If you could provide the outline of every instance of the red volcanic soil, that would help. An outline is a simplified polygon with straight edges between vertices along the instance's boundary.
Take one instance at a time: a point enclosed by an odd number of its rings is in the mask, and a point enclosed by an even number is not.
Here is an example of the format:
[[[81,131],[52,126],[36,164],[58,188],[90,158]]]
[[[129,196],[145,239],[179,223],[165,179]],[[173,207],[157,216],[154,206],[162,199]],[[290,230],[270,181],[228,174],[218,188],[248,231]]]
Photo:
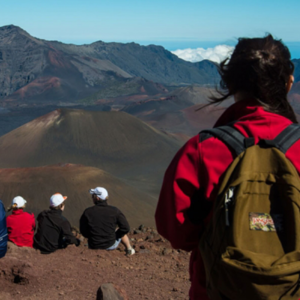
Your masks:
[[[164,171],[180,146],[178,141],[146,124],[134,117],[124,112],[106,112],[60,109],[32,121],[14,130],[0,138],[0,168],[36,167],[61,163],[71,163],[100,168],[116,177],[128,180],[139,188],[143,186],[146,190],[150,190],[157,194],[160,187]]]
[[[63,53],[60,51],[58,51],[52,47],[50,47],[54,50],[50,50],[48,53],[48,57],[51,64],[56,67],[61,68],[67,68],[65,69],[71,68],[72,65],[71,65],[69,61],[65,58],[64,53]]]
[[[54,89],[58,89],[61,85],[61,81],[59,78],[55,77],[51,77],[47,76],[49,77],[42,77],[35,80],[23,87],[16,91],[14,94],[7,98],[7,102],[8,101],[15,99],[20,99],[29,98],[44,93],[49,92]]]
[[[122,244],[116,251],[95,250],[87,249],[85,240],[79,247],[72,246],[49,255],[42,255],[36,250],[28,248],[19,248],[11,243],[8,252],[4,258],[0,259],[0,299],[5,300],[18,299],[35,300],[61,299],[70,300],[95,299],[98,288],[104,283],[112,283],[125,300],[159,299],[163,300],[180,299],[188,299],[189,282],[188,271],[189,255],[183,251],[172,250],[170,244],[158,235],[154,229],[148,228],[142,228],[144,232],[136,234],[128,234],[132,244],[136,250],[136,254],[126,258]]]

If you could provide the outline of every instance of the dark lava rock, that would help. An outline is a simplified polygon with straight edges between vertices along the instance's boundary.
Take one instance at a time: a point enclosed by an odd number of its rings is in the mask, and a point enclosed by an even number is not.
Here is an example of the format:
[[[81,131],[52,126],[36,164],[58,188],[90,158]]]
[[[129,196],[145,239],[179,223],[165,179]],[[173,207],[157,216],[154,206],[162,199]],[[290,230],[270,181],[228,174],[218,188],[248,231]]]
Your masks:
[[[102,284],[98,290],[97,292],[97,296],[96,300],[124,300],[124,299],[117,291],[111,283],[106,283],[108,284]]]
[[[165,239],[164,239],[160,237],[159,239],[155,240],[155,242],[165,242]]]

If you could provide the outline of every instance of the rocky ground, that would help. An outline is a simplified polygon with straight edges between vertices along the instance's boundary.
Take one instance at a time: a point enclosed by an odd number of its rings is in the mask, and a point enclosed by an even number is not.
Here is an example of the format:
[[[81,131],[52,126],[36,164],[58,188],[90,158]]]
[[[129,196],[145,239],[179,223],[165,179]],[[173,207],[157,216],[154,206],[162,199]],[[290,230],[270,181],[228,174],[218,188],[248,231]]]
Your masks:
[[[189,253],[172,249],[169,243],[159,235],[154,229],[141,226],[139,229],[133,229],[128,235],[137,254],[127,257],[121,244],[116,251],[92,250],[87,248],[87,241],[82,238],[82,244],[78,247],[72,246],[49,255],[42,255],[36,250],[28,248],[20,248],[11,243],[5,257],[0,260],[0,299],[6,300],[13,299],[30,299],[34,300],[41,299],[96,299],[97,291],[100,286],[107,283],[112,283],[124,300],[157,299],[188,299],[189,282],[188,269]]]

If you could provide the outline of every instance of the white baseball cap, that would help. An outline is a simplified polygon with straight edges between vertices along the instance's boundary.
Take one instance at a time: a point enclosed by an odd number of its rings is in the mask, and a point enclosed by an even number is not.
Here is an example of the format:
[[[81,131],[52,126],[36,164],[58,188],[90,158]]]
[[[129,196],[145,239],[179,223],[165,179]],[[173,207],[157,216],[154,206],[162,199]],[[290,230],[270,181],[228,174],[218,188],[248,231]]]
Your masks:
[[[52,195],[50,199],[50,206],[52,207],[56,207],[63,203],[67,198],[67,196],[61,196],[63,195],[59,193],[55,193],[57,194]]]
[[[24,198],[20,196],[16,196],[12,201],[12,205],[15,204],[17,204],[17,208],[20,208],[24,206],[27,202]]]
[[[106,200],[108,196],[108,193],[106,189],[102,187],[97,187],[94,189],[90,189],[90,194],[93,194],[98,195],[96,196],[102,200]]]

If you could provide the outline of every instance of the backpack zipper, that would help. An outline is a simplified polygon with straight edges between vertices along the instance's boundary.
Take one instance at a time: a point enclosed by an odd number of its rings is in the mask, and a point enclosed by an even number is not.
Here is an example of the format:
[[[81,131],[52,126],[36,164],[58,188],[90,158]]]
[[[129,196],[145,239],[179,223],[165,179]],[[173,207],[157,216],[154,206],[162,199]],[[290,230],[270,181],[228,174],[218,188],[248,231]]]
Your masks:
[[[224,207],[225,205],[225,222],[226,226],[230,226],[229,213],[230,206],[232,205],[234,195],[234,191],[235,187],[230,187],[226,193],[225,196]]]

